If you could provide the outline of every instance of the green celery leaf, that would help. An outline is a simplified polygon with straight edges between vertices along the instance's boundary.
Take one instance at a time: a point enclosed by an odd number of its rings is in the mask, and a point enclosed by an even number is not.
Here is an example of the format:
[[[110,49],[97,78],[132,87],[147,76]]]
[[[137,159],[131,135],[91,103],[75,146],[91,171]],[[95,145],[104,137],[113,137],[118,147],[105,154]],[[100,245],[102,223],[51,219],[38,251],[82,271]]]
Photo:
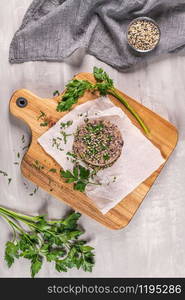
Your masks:
[[[89,179],[90,174],[90,170],[85,168],[81,166],[79,166],[80,172],[80,178],[83,179]]]
[[[78,181],[76,181],[78,182],[74,184],[74,189],[80,191],[80,192],[84,192],[86,187],[87,183],[84,182],[80,180]]]
[[[73,169],[73,173],[74,177],[78,180],[78,167],[74,167]]]
[[[57,260],[55,266],[56,270],[59,272],[67,272],[67,268],[65,262],[64,264],[62,260]]]
[[[65,182],[68,183],[72,183],[76,181],[76,178],[69,178],[68,180],[67,178]]]
[[[52,261],[56,261],[56,259],[58,259],[60,257],[64,256],[66,253],[66,251],[59,249],[55,249],[51,251],[46,255],[47,261],[51,262]]]
[[[21,234],[19,235],[20,239],[19,242],[18,242],[20,250],[23,251],[28,250],[32,247],[32,243],[29,238],[29,235],[27,234]]]
[[[40,232],[41,231],[46,231],[50,229],[50,226],[44,218],[42,219],[36,223],[36,225]]]
[[[103,69],[101,68],[94,67],[93,72],[93,74],[95,78],[98,82],[103,82],[103,81],[107,83],[109,86],[109,88],[113,87],[113,81]]]
[[[18,245],[16,245],[12,242],[8,241],[6,244],[5,253],[5,259],[8,265],[8,267],[12,267],[11,266],[14,262],[14,258],[18,258],[19,257],[18,250],[19,249]]]
[[[65,227],[63,228],[73,230],[77,227],[77,222],[81,216],[81,214],[80,213],[76,213],[74,212],[72,213],[62,221],[62,223]]]
[[[90,90],[92,88],[92,84],[89,82],[85,80],[81,80],[73,79],[75,80],[71,80],[66,86],[66,91],[64,95],[62,97],[61,102],[59,102],[57,107],[57,111],[64,111],[69,110],[72,106],[72,105],[76,103],[79,98],[83,96],[86,90]]]
[[[65,178],[74,178],[73,174],[68,170],[64,171],[60,171],[62,177],[63,176]]]
[[[30,249],[32,250],[27,250],[21,253],[20,256],[25,258],[28,259],[32,259],[38,254],[38,250],[36,249]]]
[[[82,262],[82,267],[85,272],[92,272],[93,265],[94,264],[85,260]]]
[[[31,270],[31,274],[33,279],[38,272],[39,272],[42,266],[43,260],[42,262],[42,257],[40,256],[36,256],[36,257],[32,259]]]
[[[81,251],[85,253],[90,251],[94,250],[94,248],[89,246],[80,246]]]

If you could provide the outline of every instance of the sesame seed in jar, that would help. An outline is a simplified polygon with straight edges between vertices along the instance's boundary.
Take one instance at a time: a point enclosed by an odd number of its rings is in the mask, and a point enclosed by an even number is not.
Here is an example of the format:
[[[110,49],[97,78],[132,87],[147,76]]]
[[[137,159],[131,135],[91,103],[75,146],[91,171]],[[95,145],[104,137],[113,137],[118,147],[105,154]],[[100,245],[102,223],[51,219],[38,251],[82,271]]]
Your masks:
[[[154,49],[157,45],[159,43],[160,37],[160,31],[158,26],[151,20],[146,18],[140,19],[140,18],[133,21],[132,21],[128,29],[127,38],[128,36],[128,42],[131,47],[141,52],[147,52]]]

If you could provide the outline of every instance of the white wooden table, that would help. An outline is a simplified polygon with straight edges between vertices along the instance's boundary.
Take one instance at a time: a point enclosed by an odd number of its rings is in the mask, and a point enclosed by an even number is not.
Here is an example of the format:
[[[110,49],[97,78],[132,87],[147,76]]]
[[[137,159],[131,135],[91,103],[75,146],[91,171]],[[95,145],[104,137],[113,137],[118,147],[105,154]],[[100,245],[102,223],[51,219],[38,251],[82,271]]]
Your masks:
[[[40,189],[33,197],[28,195],[36,188],[21,176],[19,167],[13,163],[17,161],[17,151],[23,155],[21,138],[24,133],[27,144],[30,138],[29,129],[20,121],[10,115],[8,106],[10,97],[15,90],[21,88],[26,88],[43,97],[51,97],[54,90],[63,90],[65,84],[74,74],[82,71],[91,72],[94,65],[103,67],[115,80],[117,87],[166,118],[178,128],[180,135],[178,146],[147,197],[131,222],[126,228],[120,231],[110,231],[84,215],[80,221],[86,231],[85,238],[90,239],[92,244],[96,249],[96,264],[92,274],[74,270],[64,274],[58,273],[51,264],[45,263],[38,276],[43,277],[157,277],[185,277],[185,271],[185,81],[184,77],[185,71],[185,57],[173,55],[157,59],[153,62],[145,65],[141,68],[129,73],[120,73],[89,55],[84,56],[84,51],[80,50],[64,63],[30,62],[18,65],[9,65],[8,60],[9,45],[14,33],[21,23],[23,16],[32,0],[9,0],[7,4],[0,2],[0,129],[0,169],[6,171],[12,178],[12,183],[8,186],[6,178],[0,176],[0,204],[13,209],[30,214],[48,213],[51,218],[61,218],[69,208]],[[5,242],[10,238],[9,227],[0,219],[0,277],[30,277],[29,264],[25,259],[16,262],[9,270],[3,259]]]

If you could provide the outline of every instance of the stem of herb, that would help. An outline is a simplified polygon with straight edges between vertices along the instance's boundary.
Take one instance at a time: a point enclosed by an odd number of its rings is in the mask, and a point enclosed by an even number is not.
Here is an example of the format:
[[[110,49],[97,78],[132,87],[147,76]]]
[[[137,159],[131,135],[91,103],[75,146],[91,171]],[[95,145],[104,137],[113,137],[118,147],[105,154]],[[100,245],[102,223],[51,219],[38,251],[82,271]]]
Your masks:
[[[3,214],[7,215],[13,218],[15,218],[21,221],[31,228],[34,228],[40,232],[42,232],[42,230],[41,230],[34,224],[32,223],[36,222],[30,217],[29,216],[27,221],[26,218],[26,216],[19,214],[13,213],[12,211],[10,212],[7,210],[1,207],[0,208],[0,212],[3,217]],[[24,234],[24,231],[20,228],[22,227],[20,227],[13,222],[9,220],[9,222],[11,222],[14,227],[15,227]],[[44,232],[46,232],[54,236],[56,235],[51,232],[47,230]],[[2,211],[5,210],[5,212]]]
[[[88,184],[97,185],[102,185],[99,183],[87,182]]]
[[[0,212],[8,214],[9,216],[16,217],[20,219],[23,219],[34,222],[34,221],[38,220],[37,217],[32,217],[26,216],[22,214],[18,213],[16,213],[8,209],[8,210],[2,207],[0,207]]]
[[[112,89],[108,90],[108,93],[113,96],[117,98],[128,110],[135,118],[141,126],[146,134],[147,136],[150,132],[148,128],[140,117],[136,112],[123,97],[124,96],[122,96],[117,92],[116,91],[113,87]]]
[[[0,212],[1,217],[5,219],[12,229],[13,233],[13,240],[12,241],[14,242],[16,238],[16,232],[14,226],[13,227],[12,222],[7,218],[9,217],[7,217],[1,213]]]
[[[9,226],[10,224],[12,228],[15,228],[20,232],[23,234],[24,234],[24,230],[19,226],[16,224],[11,220],[9,219],[11,218],[9,218],[1,212],[0,214],[9,224]],[[14,230],[15,233],[15,229]]]

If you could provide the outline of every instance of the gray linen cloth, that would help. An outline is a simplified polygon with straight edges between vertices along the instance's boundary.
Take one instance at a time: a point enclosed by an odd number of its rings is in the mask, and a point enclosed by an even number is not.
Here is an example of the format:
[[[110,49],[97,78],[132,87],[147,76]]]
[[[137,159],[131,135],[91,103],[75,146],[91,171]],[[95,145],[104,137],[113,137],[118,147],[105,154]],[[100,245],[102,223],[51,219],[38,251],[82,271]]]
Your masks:
[[[177,52],[185,53],[185,0],[34,0],[28,10],[23,20],[21,27],[16,33],[11,44],[9,59],[10,63],[21,63],[27,61],[61,61],[72,54],[76,50],[80,48],[85,48],[88,53],[94,55],[100,60],[122,71],[127,69],[152,57],[166,53]],[[137,55],[127,46],[126,33],[127,27],[130,21],[138,16],[148,16],[154,18],[158,23],[161,29],[162,34],[159,46],[151,54]]]

